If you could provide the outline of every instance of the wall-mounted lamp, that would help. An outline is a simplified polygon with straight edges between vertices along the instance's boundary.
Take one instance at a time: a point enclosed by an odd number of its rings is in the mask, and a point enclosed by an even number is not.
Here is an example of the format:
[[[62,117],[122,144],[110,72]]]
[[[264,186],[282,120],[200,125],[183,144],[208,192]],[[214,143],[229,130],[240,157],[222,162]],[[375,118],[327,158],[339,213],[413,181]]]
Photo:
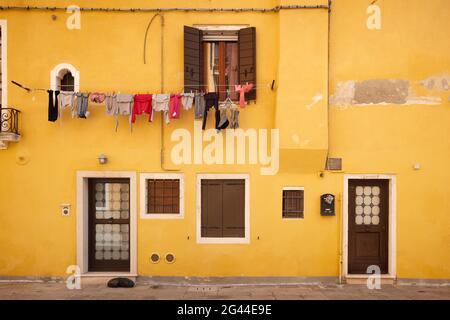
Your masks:
[[[106,155],[102,154],[101,153],[98,157],[99,164],[101,164],[102,165],[107,163],[108,161],[108,159]]]

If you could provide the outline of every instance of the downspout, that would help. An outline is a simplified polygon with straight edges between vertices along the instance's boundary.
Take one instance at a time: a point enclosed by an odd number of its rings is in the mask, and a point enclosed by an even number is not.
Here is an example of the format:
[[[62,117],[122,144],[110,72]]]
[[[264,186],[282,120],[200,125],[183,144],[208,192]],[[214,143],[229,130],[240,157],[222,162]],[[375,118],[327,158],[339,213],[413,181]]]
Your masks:
[[[160,17],[161,27],[161,39],[160,66],[161,70],[160,79],[161,80],[160,85],[160,92],[163,93],[164,91],[164,32],[163,34],[164,28],[164,17],[161,13],[156,13],[151,19],[148,25],[145,33],[144,44],[144,64],[146,64],[146,43],[148,31],[154,19],[158,16]],[[164,118],[164,114],[165,113],[161,112],[161,116],[160,139],[160,162],[161,170],[166,171],[178,171],[181,169],[169,168],[165,168],[165,152],[164,131],[165,123]]]
[[[330,101],[329,103],[330,97],[330,40],[331,18],[331,14],[332,0],[328,0],[328,14],[327,35],[327,39],[328,43],[327,50],[327,151],[325,165],[325,170],[327,170],[328,166],[328,162],[330,147]]]
[[[343,224],[343,209],[342,205],[343,201],[342,197],[342,193],[340,193],[339,196],[338,200],[339,216],[339,280],[338,278],[339,284],[343,284],[343,275],[342,277],[343,269],[343,230],[342,232]]]
[[[330,48],[331,20],[331,16],[332,0],[328,0],[328,20],[327,39],[328,43],[327,50],[327,133],[328,137],[327,146],[327,154],[326,156],[325,171],[328,167],[328,162],[330,147],[330,84]],[[341,206],[342,204],[342,193],[340,193],[338,198],[339,206],[338,204],[339,212],[339,256],[338,254],[339,274],[338,283],[341,284],[343,283],[343,279],[342,275],[343,267],[343,224],[342,226],[343,220],[342,213],[343,211]]]

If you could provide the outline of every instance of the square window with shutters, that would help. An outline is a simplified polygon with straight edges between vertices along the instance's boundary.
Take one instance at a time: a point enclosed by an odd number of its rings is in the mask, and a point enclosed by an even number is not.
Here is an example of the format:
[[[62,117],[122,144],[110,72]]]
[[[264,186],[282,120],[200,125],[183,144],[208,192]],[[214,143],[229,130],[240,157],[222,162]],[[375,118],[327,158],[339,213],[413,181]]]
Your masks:
[[[201,179],[201,237],[208,238],[245,238],[245,179]]]
[[[184,88],[185,92],[218,92],[220,100],[225,100],[229,91],[231,100],[239,100],[239,93],[235,91],[235,85],[251,83],[256,84],[256,29],[253,27],[247,27],[235,28],[228,26],[226,30],[220,29],[215,30],[210,27],[192,27],[184,26]],[[246,101],[256,100],[256,88],[254,87],[251,91],[245,94]]]
[[[180,214],[180,179],[147,179],[147,184],[146,188],[147,192],[146,196],[147,198],[147,214]]]
[[[299,188],[284,188],[282,195],[282,218],[304,218],[304,190]]]

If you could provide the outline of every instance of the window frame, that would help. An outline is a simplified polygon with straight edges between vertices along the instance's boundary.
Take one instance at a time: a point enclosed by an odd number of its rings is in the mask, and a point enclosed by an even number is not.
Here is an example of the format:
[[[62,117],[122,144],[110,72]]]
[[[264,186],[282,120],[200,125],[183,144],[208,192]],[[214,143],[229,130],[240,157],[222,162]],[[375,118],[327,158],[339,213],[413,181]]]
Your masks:
[[[256,86],[257,80],[256,76],[257,72],[256,68],[257,64],[256,43],[256,28],[245,25],[207,25],[195,24],[191,26],[184,25],[184,62],[183,66],[184,80],[184,92],[197,92],[205,90],[204,52],[203,45],[204,42],[233,42],[237,40],[238,46],[238,74],[237,76],[238,84],[243,85],[249,83],[254,83],[253,89],[246,93],[246,101],[257,101],[257,91]]]
[[[63,77],[67,72],[67,71],[71,73],[71,74],[74,79],[74,92],[79,92],[80,90],[80,74],[78,70],[72,65],[68,63],[61,63],[56,66],[55,66],[53,70],[50,71],[50,89],[55,91],[56,90],[60,90],[60,87],[61,81]]]
[[[305,192],[304,187],[297,186],[294,186],[290,187],[284,187],[282,188],[281,207],[281,214],[282,220],[300,220],[304,219],[305,213]],[[297,217],[288,217],[284,216],[283,212],[284,192],[285,191],[303,191],[303,206],[302,215]]]
[[[65,73],[64,73],[59,81],[59,87],[60,91],[73,92],[75,91],[75,88],[74,77],[70,71],[68,70],[67,69]],[[70,80],[71,80],[72,84],[68,84],[62,83],[67,79],[70,83]],[[65,88],[69,87],[70,86],[74,89],[72,90],[68,90]],[[69,79],[66,77],[70,76],[71,78],[72,79]],[[63,89],[64,86],[64,91]]]
[[[197,174],[196,183],[196,239],[198,244],[250,244],[250,179],[249,174]],[[245,186],[244,188],[245,192],[244,197],[245,201],[244,210],[245,220],[244,229],[244,237],[202,237],[201,232],[201,186],[202,180],[209,180],[207,179],[217,180],[215,179],[240,180],[244,180]]]
[[[140,173],[140,215],[141,219],[184,219],[184,174],[180,173]],[[148,184],[147,182],[151,179],[158,180],[179,179],[179,213],[147,213],[147,196],[148,192],[147,188]]]

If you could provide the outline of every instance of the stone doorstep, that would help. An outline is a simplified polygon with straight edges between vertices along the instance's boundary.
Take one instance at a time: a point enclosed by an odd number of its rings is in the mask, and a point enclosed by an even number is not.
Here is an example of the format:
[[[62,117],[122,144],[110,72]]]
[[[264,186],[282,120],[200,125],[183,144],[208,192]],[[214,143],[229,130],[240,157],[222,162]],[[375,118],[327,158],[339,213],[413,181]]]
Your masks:
[[[106,286],[107,284],[111,279],[120,277],[127,278],[131,280],[136,283],[138,278],[137,275],[123,274],[119,273],[115,274],[108,273],[102,274],[90,273],[85,274],[81,275],[81,284],[84,285],[102,285]]]
[[[366,285],[369,277],[367,276],[348,276],[344,278],[344,282],[347,284],[352,285]],[[392,285],[396,284],[396,278],[394,277],[383,277],[382,275],[381,280],[381,285]]]

